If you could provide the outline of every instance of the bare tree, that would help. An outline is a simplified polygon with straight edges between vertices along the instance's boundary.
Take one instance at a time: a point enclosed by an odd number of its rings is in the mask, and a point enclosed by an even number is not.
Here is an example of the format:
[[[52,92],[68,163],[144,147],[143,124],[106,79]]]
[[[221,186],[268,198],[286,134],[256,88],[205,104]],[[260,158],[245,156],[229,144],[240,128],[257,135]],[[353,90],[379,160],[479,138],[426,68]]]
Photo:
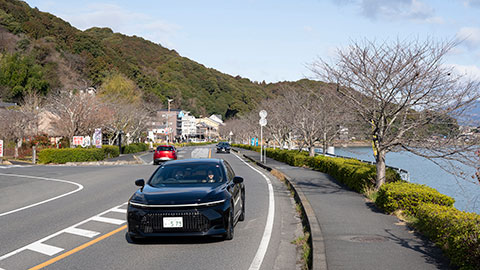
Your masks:
[[[60,134],[72,140],[73,136],[78,135],[82,135],[93,134],[95,128],[99,128],[105,126],[111,119],[112,114],[111,113],[106,106],[104,106],[94,94],[79,92],[81,93],[75,93],[64,91],[49,97],[48,109],[56,116],[52,124],[55,129],[57,134]]]
[[[31,128],[32,118],[32,114],[23,112],[17,108],[13,109],[5,110],[0,110],[0,136],[7,140],[15,142],[15,150],[14,157],[17,158],[19,157],[18,150],[22,145],[23,138],[33,135]]]
[[[288,146],[290,150],[293,145],[293,136],[294,132],[293,128],[293,124],[295,120],[295,108],[291,107],[285,97],[280,96],[276,98],[264,100],[259,107],[267,111],[268,113],[268,122],[265,128],[266,136],[270,137],[282,148],[286,143]],[[282,91],[286,92],[289,90],[282,89]]]
[[[446,158],[466,161],[469,157],[467,150],[474,148],[474,144],[466,144],[460,137],[456,122],[478,98],[479,83],[454,74],[443,62],[445,56],[456,44],[455,42],[411,41],[398,41],[391,43],[380,43],[368,41],[352,43],[346,50],[337,50],[338,57],[333,65],[321,59],[312,63],[311,70],[324,80],[336,85],[338,94],[348,103],[348,109],[357,112],[364,123],[371,126],[371,138],[373,142],[377,171],[376,188],[378,189],[385,181],[385,158],[387,152],[403,149],[428,158]]]

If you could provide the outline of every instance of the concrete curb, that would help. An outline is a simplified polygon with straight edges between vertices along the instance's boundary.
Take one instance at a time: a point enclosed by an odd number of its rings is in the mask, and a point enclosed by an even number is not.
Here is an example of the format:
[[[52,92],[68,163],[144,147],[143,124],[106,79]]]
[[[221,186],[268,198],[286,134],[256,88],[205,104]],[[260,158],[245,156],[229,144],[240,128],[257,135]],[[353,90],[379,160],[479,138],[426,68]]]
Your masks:
[[[324,240],[322,232],[313,208],[301,189],[297,187],[293,181],[286,175],[282,172],[276,169],[274,169],[251,158],[242,153],[242,156],[254,162],[259,166],[269,171],[280,180],[285,182],[285,183],[294,193],[295,201],[301,205],[302,211],[306,219],[306,224],[304,224],[310,233],[311,257],[312,255],[310,269],[317,270],[328,270],[326,259]],[[240,154],[240,151],[234,150]]]

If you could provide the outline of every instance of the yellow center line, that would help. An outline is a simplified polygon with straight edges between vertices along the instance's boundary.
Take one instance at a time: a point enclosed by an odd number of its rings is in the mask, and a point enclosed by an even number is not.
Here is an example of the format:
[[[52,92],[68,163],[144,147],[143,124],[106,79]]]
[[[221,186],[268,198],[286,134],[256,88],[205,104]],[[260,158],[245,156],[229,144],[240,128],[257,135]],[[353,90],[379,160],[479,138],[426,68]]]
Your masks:
[[[211,157],[212,150],[210,148],[208,158],[212,158]]]
[[[84,249],[98,242],[115,234],[127,228],[127,225],[123,226],[97,238],[80,246],[62,254],[43,263],[33,267],[28,270],[35,270],[43,268],[60,260],[75,253]]]

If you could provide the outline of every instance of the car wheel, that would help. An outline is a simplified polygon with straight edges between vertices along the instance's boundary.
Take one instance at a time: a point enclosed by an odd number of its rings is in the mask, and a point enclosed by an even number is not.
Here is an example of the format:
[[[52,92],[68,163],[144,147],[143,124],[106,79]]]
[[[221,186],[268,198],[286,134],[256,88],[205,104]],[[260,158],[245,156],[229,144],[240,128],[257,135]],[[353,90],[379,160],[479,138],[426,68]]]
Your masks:
[[[244,221],[245,219],[245,194],[243,190],[242,191],[241,200],[241,204],[242,208],[241,213],[238,220],[240,221]]]
[[[232,240],[234,236],[234,218],[233,203],[232,206],[230,209],[228,220],[227,228],[227,232],[224,235],[224,240]]]

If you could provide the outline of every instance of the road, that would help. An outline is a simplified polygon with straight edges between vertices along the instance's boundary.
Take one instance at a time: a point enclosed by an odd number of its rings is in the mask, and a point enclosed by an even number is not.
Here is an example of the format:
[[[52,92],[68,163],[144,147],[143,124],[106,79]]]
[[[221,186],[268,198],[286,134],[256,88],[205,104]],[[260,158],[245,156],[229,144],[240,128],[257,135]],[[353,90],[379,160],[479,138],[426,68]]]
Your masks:
[[[234,154],[216,154],[212,146],[181,148],[178,158],[223,158],[231,164],[237,175],[244,177],[246,189],[246,220],[237,224],[232,242],[214,238],[155,238],[136,244],[129,242],[126,236],[125,203],[137,188],[133,181],[140,178],[148,179],[157,166],[151,165],[152,153],[141,155],[146,164],[142,165],[104,166],[36,166],[0,167],[0,269],[91,269],[259,269],[293,269],[298,266],[296,248],[291,242],[298,236],[301,227],[289,194],[284,185],[264,171],[254,168]]]

